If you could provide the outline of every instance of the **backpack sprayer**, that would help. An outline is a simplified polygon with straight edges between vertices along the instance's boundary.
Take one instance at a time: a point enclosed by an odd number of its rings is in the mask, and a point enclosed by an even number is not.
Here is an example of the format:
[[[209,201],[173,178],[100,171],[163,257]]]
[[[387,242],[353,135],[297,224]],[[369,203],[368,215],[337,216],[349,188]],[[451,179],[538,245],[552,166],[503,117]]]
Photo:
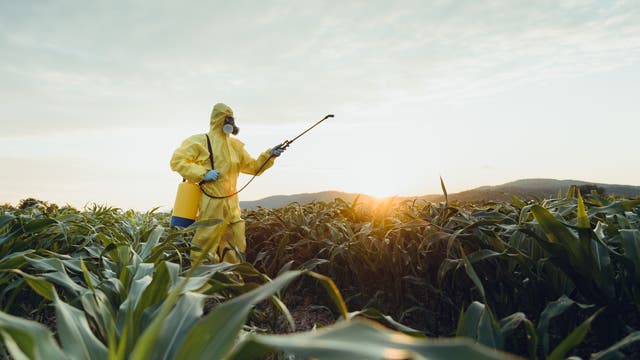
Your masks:
[[[271,155],[259,168],[249,181],[237,191],[231,194],[223,196],[217,196],[207,193],[202,186],[205,182],[195,183],[184,180],[178,187],[172,215],[170,222],[171,226],[187,227],[193,223],[196,219],[199,205],[199,200],[203,193],[207,196],[214,199],[225,199],[236,195],[245,189],[255,178],[262,170],[271,159],[276,156]],[[286,140],[276,147],[285,150],[296,140],[327,119],[335,116],[332,114],[328,114],[322,119],[291,140]],[[207,142],[210,155],[211,168],[214,168],[213,160],[209,137],[207,136]]]

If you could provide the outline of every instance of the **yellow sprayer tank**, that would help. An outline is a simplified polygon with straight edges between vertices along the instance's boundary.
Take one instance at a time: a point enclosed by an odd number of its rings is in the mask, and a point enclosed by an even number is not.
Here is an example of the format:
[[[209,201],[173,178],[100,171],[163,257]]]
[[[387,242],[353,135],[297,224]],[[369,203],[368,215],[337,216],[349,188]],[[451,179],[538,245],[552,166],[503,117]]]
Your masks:
[[[187,181],[184,181],[179,184],[172,215],[170,222],[171,226],[187,227],[194,222],[197,216],[201,194],[201,190],[198,184]]]

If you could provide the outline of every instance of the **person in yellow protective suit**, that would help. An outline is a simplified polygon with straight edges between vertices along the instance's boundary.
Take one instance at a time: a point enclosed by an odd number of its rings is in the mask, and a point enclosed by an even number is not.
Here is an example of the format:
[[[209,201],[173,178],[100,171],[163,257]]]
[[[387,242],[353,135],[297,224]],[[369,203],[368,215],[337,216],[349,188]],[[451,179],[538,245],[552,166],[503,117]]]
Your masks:
[[[211,219],[230,219],[229,224],[222,236],[215,239],[217,226],[201,227],[197,229],[192,242],[202,249],[208,241],[212,242],[211,253],[209,254],[214,262],[224,261],[234,263],[240,262],[237,252],[244,253],[246,246],[244,221],[241,217],[238,196],[219,198],[236,193],[237,178],[240,172],[252,175],[259,175],[273,165],[275,157],[279,156],[284,150],[277,146],[266,150],[256,159],[252,158],[241,141],[229,135],[238,133],[232,109],[219,102],[213,108],[210,120],[210,131],[206,134],[198,134],[187,138],[173,154],[170,164],[172,170],[178,172],[184,179],[196,183],[203,182],[201,187],[203,191],[199,205],[198,220]],[[206,135],[209,136],[215,170],[211,165]],[[198,256],[200,252],[192,251],[192,256]]]

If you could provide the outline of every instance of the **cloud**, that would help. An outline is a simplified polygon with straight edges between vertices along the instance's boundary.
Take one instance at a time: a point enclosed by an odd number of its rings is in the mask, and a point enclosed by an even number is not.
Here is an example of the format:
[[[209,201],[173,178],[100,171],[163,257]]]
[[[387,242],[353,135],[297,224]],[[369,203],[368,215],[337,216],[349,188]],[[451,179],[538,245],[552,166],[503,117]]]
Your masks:
[[[494,94],[531,83],[547,82],[637,64],[640,58],[640,10],[630,2],[545,1],[541,2],[478,1],[474,2],[445,1],[401,3],[373,2],[347,3],[337,7],[328,2],[228,3],[221,2],[159,3],[145,0],[133,3],[82,3],[65,1],[53,3],[4,2],[0,7],[1,30],[0,51],[8,55],[0,59],[0,92],[7,101],[0,105],[4,134],[44,132],[53,130],[113,126],[170,126],[176,122],[206,117],[210,104],[222,100],[244,107],[246,116],[269,123],[288,122],[319,112],[379,107],[386,103],[456,102]]]

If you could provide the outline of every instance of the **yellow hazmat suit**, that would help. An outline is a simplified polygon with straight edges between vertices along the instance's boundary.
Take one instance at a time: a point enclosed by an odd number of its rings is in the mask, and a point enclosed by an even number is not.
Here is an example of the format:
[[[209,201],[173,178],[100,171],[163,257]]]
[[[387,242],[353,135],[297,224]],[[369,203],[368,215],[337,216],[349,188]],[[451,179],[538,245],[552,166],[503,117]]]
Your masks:
[[[209,136],[211,141],[212,153],[215,169],[220,172],[219,179],[202,184],[203,193],[200,200],[198,216],[197,220],[214,219],[230,219],[230,223],[221,237],[213,238],[217,226],[202,227],[197,229],[192,242],[202,249],[209,240],[213,243],[210,254],[215,262],[223,261],[235,263],[240,262],[235,250],[244,252],[246,247],[244,221],[241,217],[241,212],[237,195],[222,199],[210,198],[205,192],[213,196],[226,196],[236,192],[237,179],[240,172],[252,175],[256,175],[261,166],[267,161],[260,173],[272,166],[275,158],[269,156],[271,149],[267,149],[255,160],[244,148],[244,144],[236,138],[232,138],[223,132],[224,121],[227,116],[233,116],[233,111],[225,104],[219,103],[214,106],[211,114]],[[191,182],[198,183],[202,181],[205,175],[211,168],[207,140],[205,134],[198,134],[187,138],[173,154],[170,164],[172,170],[178,172],[182,177]],[[198,256],[198,252],[192,251],[192,256]]]

